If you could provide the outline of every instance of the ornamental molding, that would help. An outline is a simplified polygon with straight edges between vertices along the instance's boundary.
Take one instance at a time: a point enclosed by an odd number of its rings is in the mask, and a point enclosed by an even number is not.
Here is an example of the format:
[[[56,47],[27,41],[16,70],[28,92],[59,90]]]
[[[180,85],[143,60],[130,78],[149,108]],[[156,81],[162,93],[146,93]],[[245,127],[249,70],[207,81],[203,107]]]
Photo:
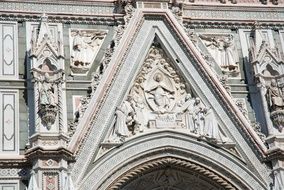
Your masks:
[[[229,156],[230,153],[221,149],[217,149],[204,142],[196,141],[195,139],[183,134],[171,130],[167,130],[169,131],[157,132],[154,134],[145,136],[141,136],[115,148],[110,150],[107,154],[92,163],[89,167],[91,170],[85,175],[83,179],[76,183],[79,189],[90,189],[90,187],[103,190],[110,186],[115,180],[128,173],[134,168],[150,161],[166,157],[172,157],[191,161],[199,165],[208,166],[213,169],[216,173],[222,174],[224,178],[230,179],[231,182],[238,186],[238,189],[247,189],[248,183],[251,189],[265,189],[266,184],[270,181],[267,177],[263,178],[256,173],[258,173],[250,163],[241,160],[235,157]]]
[[[59,13],[64,14],[74,14],[81,15],[79,14],[85,15],[86,13],[90,15],[99,14],[113,14],[115,6],[113,2],[92,2],[86,3],[86,2],[79,4],[81,5],[76,4],[76,1],[73,1],[72,3],[64,1],[60,2],[56,1],[57,2],[52,2],[48,1],[44,2],[35,2],[27,1],[29,2],[17,1],[5,1],[0,3],[0,12],[15,12],[36,13],[44,13],[52,14],[50,13],[57,14]]]
[[[119,15],[92,15],[88,16],[84,15],[80,15],[76,16],[72,15],[63,15],[49,14],[49,20],[53,23],[62,23],[81,24],[85,24],[106,25],[113,25],[118,23],[123,23],[123,15],[117,14]],[[27,13],[28,14],[22,13],[1,13],[1,10],[0,12],[0,20],[6,21],[27,22],[38,22],[42,14],[43,13],[33,13],[35,14]]]
[[[237,188],[229,181],[211,170],[201,165],[188,161],[171,157],[164,157],[166,158],[157,159],[140,165],[133,169],[131,169],[115,180],[113,184],[112,184],[106,189],[111,190],[116,190],[120,189],[126,184],[130,181],[142,175],[144,175],[148,172],[150,172],[158,168],[170,167],[177,168],[181,169],[185,171],[189,170],[190,171],[198,174],[210,179],[211,180],[215,182],[221,186],[225,189],[230,190],[236,190]]]

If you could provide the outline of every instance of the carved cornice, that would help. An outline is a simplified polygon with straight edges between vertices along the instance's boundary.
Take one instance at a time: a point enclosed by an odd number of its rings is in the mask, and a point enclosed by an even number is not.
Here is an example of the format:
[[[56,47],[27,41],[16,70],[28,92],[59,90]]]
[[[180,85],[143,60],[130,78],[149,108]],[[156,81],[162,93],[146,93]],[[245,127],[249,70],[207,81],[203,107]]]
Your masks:
[[[56,14],[48,13],[49,17],[49,21],[53,23],[70,23],[74,24],[78,23],[83,24],[95,24],[99,25],[106,24],[104,25],[113,24],[118,24],[123,23],[123,15],[121,14],[103,15],[94,15],[96,14],[90,15],[82,14],[78,15],[64,14]],[[0,20],[8,21],[27,22],[38,22],[42,14],[43,13],[34,13],[18,12],[12,13],[14,12],[9,12],[1,11],[0,9]]]
[[[28,162],[28,161],[26,157],[23,155],[15,155],[14,157],[8,156],[10,157],[0,157],[0,168],[20,168],[28,166],[32,165]]]
[[[279,148],[271,148],[273,149],[269,149],[268,154],[265,160],[265,161],[280,160],[284,160],[284,150]]]
[[[211,170],[200,165],[192,162],[170,157],[164,157],[166,158],[157,159],[143,164],[137,167],[126,172],[126,173],[116,180],[106,189],[111,190],[116,190],[121,188],[129,182],[134,179],[138,177],[154,170],[158,168],[164,168],[168,166],[171,167],[176,168],[174,167],[179,168],[185,171],[187,170],[193,172],[194,172],[207,178],[218,184],[224,188],[225,189],[229,190],[233,190],[237,189],[232,183],[216,173]]]
[[[49,159],[56,158],[62,158],[70,162],[75,161],[72,152],[71,152],[65,148],[61,147],[55,149],[51,149],[47,150],[41,147],[36,147],[28,150],[25,154],[25,155],[29,161],[31,161],[35,159],[42,158],[40,159],[45,158]]]

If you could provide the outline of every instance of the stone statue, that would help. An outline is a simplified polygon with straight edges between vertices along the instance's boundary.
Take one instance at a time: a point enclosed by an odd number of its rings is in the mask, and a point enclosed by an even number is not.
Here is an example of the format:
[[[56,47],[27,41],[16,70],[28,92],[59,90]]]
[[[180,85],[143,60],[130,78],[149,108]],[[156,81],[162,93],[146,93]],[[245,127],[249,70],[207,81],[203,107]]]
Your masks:
[[[283,97],[283,96],[277,85],[277,83],[275,79],[272,79],[271,82],[270,86],[267,87],[267,99],[269,107],[271,110],[272,111],[279,110],[284,108]]]
[[[205,119],[204,115],[204,111],[205,107],[202,104],[199,98],[196,98],[193,106],[193,117],[192,115],[194,122],[194,127],[195,127],[194,131],[196,131],[200,136],[204,136]]]
[[[40,105],[47,106],[54,106],[54,108],[57,104],[55,93],[55,89],[54,89],[53,85],[50,80],[49,77],[48,73],[45,73],[45,74],[42,81],[39,84],[39,101]]]
[[[145,105],[142,98],[138,95],[137,96],[133,98],[133,107],[135,112],[134,119],[135,125],[136,125],[134,130],[136,131],[139,130],[139,132],[143,132],[147,124],[147,121],[145,113]]]
[[[130,102],[132,101],[130,96],[128,96],[127,100],[122,103],[116,110],[116,117],[117,115],[116,122],[114,127],[114,131],[117,136],[120,137],[121,140],[124,141],[124,138],[128,137],[130,135],[130,131],[128,127],[128,126],[132,124],[133,120],[134,111],[132,107]]]
[[[216,139],[218,138],[219,130],[218,124],[212,109],[210,108],[205,108],[204,111],[205,124],[204,129],[205,136],[209,138],[210,139]]]

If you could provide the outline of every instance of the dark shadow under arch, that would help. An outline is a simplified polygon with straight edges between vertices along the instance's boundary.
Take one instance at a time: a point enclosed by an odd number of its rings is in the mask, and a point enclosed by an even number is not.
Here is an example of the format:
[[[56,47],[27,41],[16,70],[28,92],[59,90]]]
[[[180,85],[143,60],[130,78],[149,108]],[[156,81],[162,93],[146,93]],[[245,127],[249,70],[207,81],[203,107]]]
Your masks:
[[[192,162],[178,158],[170,157],[165,157],[149,161],[129,170],[113,182],[107,189],[110,190],[123,190],[129,189],[132,185],[133,181],[138,181],[142,179],[146,176],[152,173],[158,173],[158,175],[170,169],[170,175],[174,175],[172,177],[168,176],[168,178],[178,178],[174,176],[181,174],[186,174],[194,176],[196,180],[198,179],[200,184],[200,182],[204,183],[200,185],[190,189],[196,190],[205,189],[210,186],[210,189],[214,190],[217,189],[236,190],[235,185],[223,177],[212,171],[211,170],[193,162]],[[175,181],[168,179],[168,185],[166,182],[167,176],[161,176],[165,182],[163,183],[159,183],[159,180],[153,179],[153,182],[149,181],[153,187],[149,187],[149,190],[163,189],[167,189],[172,190],[172,189],[179,190],[182,185],[186,185],[187,183],[184,179],[182,180],[184,184],[180,184],[180,182]],[[155,181],[156,185],[152,183]],[[141,190],[144,188],[141,186]],[[248,189],[246,186],[244,189]]]

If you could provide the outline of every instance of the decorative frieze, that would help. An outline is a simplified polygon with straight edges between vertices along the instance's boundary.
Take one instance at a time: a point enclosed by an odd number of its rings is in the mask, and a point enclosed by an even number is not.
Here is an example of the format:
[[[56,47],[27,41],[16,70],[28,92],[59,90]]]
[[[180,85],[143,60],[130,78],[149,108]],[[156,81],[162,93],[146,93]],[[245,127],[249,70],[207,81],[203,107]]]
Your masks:
[[[22,170],[21,169],[11,168],[1,168],[0,171],[0,176],[1,178],[6,177],[11,177],[9,178],[15,177],[19,177],[18,173]],[[0,182],[1,184],[1,180]]]
[[[235,20],[269,20],[267,19],[274,20],[280,20],[280,21],[284,19],[284,12],[282,11],[265,11],[245,10],[247,11],[241,10],[235,10],[209,9],[205,9],[205,11],[203,6],[202,8],[198,9],[184,9],[183,13],[185,17],[189,17],[192,19],[209,19],[209,20],[213,18],[223,19],[227,19],[229,18]]]
[[[88,15],[101,14],[112,14],[114,10],[114,5],[110,4],[101,4],[103,3],[97,4],[94,3],[86,5],[80,4],[82,5],[74,4],[62,4],[56,3],[58,4],[52,3],[28,2],[23,2],[17,1],[19,2],[1,2],[0,7],[0,11],[10,11],[8,12],[14,11],[44,13],[53,13],[58,14],[56,13],[71,14],[79,14],[83,15],[90,14]]]

